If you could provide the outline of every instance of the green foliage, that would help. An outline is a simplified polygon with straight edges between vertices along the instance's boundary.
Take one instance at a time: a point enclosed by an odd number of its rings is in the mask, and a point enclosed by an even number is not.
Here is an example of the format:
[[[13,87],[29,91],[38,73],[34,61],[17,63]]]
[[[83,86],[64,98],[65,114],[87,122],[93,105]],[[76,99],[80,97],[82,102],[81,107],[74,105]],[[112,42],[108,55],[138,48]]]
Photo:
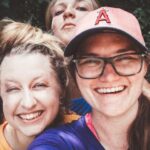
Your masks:
[[[29,22],[34,25],[42,28],[45,29],[44,21],[45,11],[47,6],[49,2],[49,0],[1,0],[0,3],[0,18],[8,17],[9,18],[16,20],[16,21]]]
[[[0,18],[8,17],[18,21],[27,22],[29,22],[36,26],[40,27],[43,29],[45,29],[44,19],[46,7],[47,7],[48,3],[51,0],[1,0],[0,3]],[[135,14],[137,17],[141,25],[141,28],[144,35],[147,46],[150,48],[150,0],[99,0],[101,6],[106,6],[119,7],[124,9]]]
[[[9,8],[9,0],[4,0],[6,1],[2,1],[1,4],[3,6],[6,8]]]

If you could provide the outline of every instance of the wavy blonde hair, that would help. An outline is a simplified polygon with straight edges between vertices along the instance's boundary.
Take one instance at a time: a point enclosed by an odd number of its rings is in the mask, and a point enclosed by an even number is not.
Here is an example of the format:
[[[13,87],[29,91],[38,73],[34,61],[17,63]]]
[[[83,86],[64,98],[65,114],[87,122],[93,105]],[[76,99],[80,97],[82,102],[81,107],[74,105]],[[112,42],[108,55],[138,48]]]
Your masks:
[[[63,45],[59,39],[49,33],[43,32],[40,28],[36,27],[33,27],[31,24],[27,23],[16,22],[12,20],[8,19],[4,19],[0,21],[0,41],[0,47],[3,48],[4,48],[9,45],[14,46],[25,43],[30,42],[41,44],[45,44],[52,50],[58,51],[61,55],[63,55],[63,51],[62,51],[61,47],[63,47]]]

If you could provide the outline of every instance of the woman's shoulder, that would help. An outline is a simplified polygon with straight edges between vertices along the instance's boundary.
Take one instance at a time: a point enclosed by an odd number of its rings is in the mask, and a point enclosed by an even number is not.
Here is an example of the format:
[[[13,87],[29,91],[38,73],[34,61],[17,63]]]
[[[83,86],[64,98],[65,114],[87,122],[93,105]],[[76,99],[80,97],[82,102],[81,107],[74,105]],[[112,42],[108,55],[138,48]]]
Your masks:
[[[80,139],[82,135],[84,134],[80,133],[84,131],[80,128],[84,128],[85,124],[84,117],[81,117],[79,120],[59,126],[55,128],[53,128],[46,130],[39,136],[35,139],[31,145],[30,144],[29,150],[34,150],[34,147],[38,147],[42,146],[43,147],[45,145],[50,145],[46,147],[50,147],[47,149],[50,149],[51,145],[55,145],[58,149],[69,149],[71,150],[72,145],[76,145],[76,143],[80,143]]]
[[[4,122],[4,123],[0,125],[0,150],[13,150],[11,148],[7,142],[4,135],[4,130],[8,123],[6,122]]]
[[[59,127],[51,129],[49,129],[45,131],[38,137],[36,139],[30,146],[28,150],[66,150],[64,149],[71,150],[88,150],[86,149],[95,150],[104,150],[104,149],[97,139],[95,137],[90,131],[86,124],[84,115],[79,120],[75,121],[74,122],[59,126]]]
[[[80,131],[78,130],[80,130],[84,131],[81,129],[85,128],[86,123],[85,122],[85,117],[81,117],[80,119],[70,122],[72,123],[68,123],[61,125],[60,125],[54,128],[50,128],[46,130],[38,137],[37,136],[37,140],[38,138],[42,138],[42,137],[47,139],[47,135],[48,136],[54,135],[53,138],[55,137],[59,138],[58,137],[64,138],[63,137],[67,138],[65,137],[66,133],[68,135],[78,134],[76,133]]]

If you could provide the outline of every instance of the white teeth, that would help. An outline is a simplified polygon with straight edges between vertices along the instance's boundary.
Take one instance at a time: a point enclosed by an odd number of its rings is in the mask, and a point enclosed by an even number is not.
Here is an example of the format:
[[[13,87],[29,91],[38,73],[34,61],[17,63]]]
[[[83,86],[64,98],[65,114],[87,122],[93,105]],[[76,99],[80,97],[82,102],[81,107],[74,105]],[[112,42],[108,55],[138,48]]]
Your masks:
[[[20,118],[24,120],[30,120],[34,119],[38,117],[42,114],[42,111],[39,111],[34,113],[28,114],[19,115]]]
[[[123,90],[124,90],[125,87],[123,86],[119,86],[119,87],[105,88],[101,88],[97,90],[98,92],[103,94],[112,93],[119,92]]]

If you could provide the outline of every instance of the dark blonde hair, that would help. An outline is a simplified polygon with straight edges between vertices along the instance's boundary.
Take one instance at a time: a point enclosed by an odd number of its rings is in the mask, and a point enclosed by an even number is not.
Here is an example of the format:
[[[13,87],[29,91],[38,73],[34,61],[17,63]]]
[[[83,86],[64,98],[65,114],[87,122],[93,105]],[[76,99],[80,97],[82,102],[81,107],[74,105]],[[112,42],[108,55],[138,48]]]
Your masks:
[[[150,101],[147,97],[142,94],[139,99],[139,107],[137,115],[135,119],[129,128],[128,133],[128,140],[129,146],[128,150],[149,150],[150,148]]]
[[[58,0],[51,0],[49,3],[48,8],[47,6],[45,17],[45,21],[46,29],[49,30],[51,29],[51,25],[53,16],[52,15],[52,11],[53,7],[57,1]],[[98,0],[91,0],[93,5],[93,8],[96,9],[100,6]]]
[[[50,34],[46,33],[45,33],[40,29],[36,27],[34,27],[29,24],[17,22],[12,21],[4,26],[0,33],[1,38],[0,43],[0,49],[1,47],[0,56],[0,64],[6,56],[11,55],[26,53],[39,53],[41,54],[49,57],[49,61],[51,66],[55,73],[57,81],[60,87],[61,91],[61,92],[60,98],[61,96],[60,104],[60,109],[57,116],[56,115],[56,119],[54,122],[55,124],[59,123],[63,120],[63,116],[68,107],[68,97],[69,93],[68,88],[68,75],[66,67],[66,64],[63,51],[61,48],[62,44],[56,37]],[[2,20],[1,23],[6,21],[7,20]],[[68,90],[67,91],[67,92],[64,91]]]

